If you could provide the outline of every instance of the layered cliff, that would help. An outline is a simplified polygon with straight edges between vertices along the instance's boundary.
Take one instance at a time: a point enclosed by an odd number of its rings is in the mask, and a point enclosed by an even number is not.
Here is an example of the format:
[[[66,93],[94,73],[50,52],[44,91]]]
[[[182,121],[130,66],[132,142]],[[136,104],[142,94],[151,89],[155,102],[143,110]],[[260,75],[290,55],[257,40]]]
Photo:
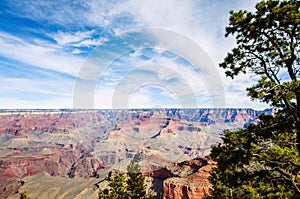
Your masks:
[[[32,176],[41,173],[46,173],[52,176],[63,176],[72,178],[75,177],[82,177],[87,178],[95,176],[97,171],[102,168],[103,168],[100,162],[89,153],[84,146],[78,144],[76,145],[40,147],[33,147],[25,149],[19,148],[14,148],[12,153],[7,154],[6,158],[1,158],[0,163],[0,184],[2,189],[1,192],[1,198],[4,198],[15,192],[17,188],[18,188],[24,184],[23,177]]]
[[[194,195],[197,191],[193,184],[185,184],[185,182],[192,182],[192,179],[185,181],[177,172],[168,167],[171,162],[178,162],[190,160],[194,158],[203,157],[209,154],[211,146],[220,143],[220,137],[225,129],[237,129],[257,120],[257,112],[251,109],[151,109],[119,110],[63,110],[0,110],[0,184],[2,188],[0,192],[1,197],[5,197],[17,191],[19,187],[24,186],[24,177],[34,176],[41,173],[45,173],[51,176],[60,176],[66,178],[96,178],[100,176],[103,168],[111,168],[115,166],[126,165],[127,159],[143,153],[147,155],[142,161],[144,173],[154,179],[162,180],[169,178],[165,183],[165,197],[171,194],[172,190],[184,194],[184,190],[192,190]],[[205,174],[200,172],[194,178],[200,178]],[[180,167],[183,172],[185,167]]]
[[[207,194],[209,194],[209,189],[212,187],[208,179],[209,178],[211,169],[216,166],[214,162],[212,162],[208,159],[204,159],[200,158],[202,159],[197,159],[183,162],[175,166],[176,170],[180,172],[175,176],[177,177],[172,177],[164,180],[163,185],[163,190],[162,199],[201,199]]]

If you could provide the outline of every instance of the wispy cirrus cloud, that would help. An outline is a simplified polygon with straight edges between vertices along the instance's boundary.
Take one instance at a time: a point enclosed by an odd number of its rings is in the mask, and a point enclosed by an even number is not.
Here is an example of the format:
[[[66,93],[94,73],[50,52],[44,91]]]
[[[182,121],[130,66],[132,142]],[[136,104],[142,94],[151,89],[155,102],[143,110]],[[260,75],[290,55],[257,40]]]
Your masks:
[[[59,31],[56,33],[49,35],[50,36],[56,41],[58,45],[63,46],[84,47],[95,47],[100,45],[104,43],[103,42],[107,41],[107,38],[103,37],[99,37],[99,35],[98,34],[96,38],[95,35],[95,30],[91,30],[87,31],[78,31],[73,33],[71,32],[65,32]]]
[[[120,33],[141,28],[152,27],[172,30],[188,37],[201,46],[214,63],[225,87],[227,106],[231,107],[235,106],[254,107],[263,106],[255,102],[251,102],[246,95],[245,88],[254,83],[254,79],[244,75],[233,81],[224,77],[224,71],[217,66],[229,50],[235,45],[233,39],[224,39],[225,28],[228,22],[229,10],[252,9],[257,1],[213,1],[208,0],[196,1],[191,0],[175,1],[171,0],[159,1],[122,0],[104,1],[93,0],[89,1],[46,1],[48,0],[34,1],[3,0],[0,5],[3,9],[0,14],[0,62],[3,67],[4,76],[2,87],[3,99],[10,99],[10,107],[13,102],[22,104],[26,106],[47,106],[48,102],[50,107],[71,105],[70,98],[75,80],[80,70],[85,63],[86,56],[97,46],[112,51],[104,55],[118,54],[118,46],[105,46],[106,42]],[[205,73],[195,72],[192,67],[177,55],[158,49],[150,50],[136,49],[137,45],[133,42],[134,38],[125,40],[132,50],[108,67],[104,74],[99,75],[97,71],[101,69],[100,57],[95,63],[91,63],[90,71],[86,71],[82,78],[92,79],[96,80],[101,76],[98,87],[100,92],[95,92],[95,99],[101,99],[103,107],[111,107],[113,94],[116,87],[127,74],[139,67],[157,64],[164,66],[161,70],[152,70],[152,77],[145,69],[136,75],[131,74],[131,78],[141,78],[146,82],[156,78],[155,82],[163,82],[177,86],[177,95],[182,96],[195,95],[199,106],[210,106],[211,102],[209,89],[204,77]],[[176,105],[175,101],[171,101],[170,87],[157,89],[155,85],[149,86],[132,91],[129,103],[131,107],[144,107],[160,103],[166,105],[169,99],[170,104]],[[119,88],[131,87],[135,82],[128,81]],[[171,70],[179,74],[185,82],[180,82]],[[20,84],[26,85],[28,89],[21,96],[22,90]],[[184,89],[186,83],[191,89],[191,94]],[[21,72],[13,72],[13,70],[19,70],[26,74],[22,77]],[[51,96],[51,103],[44,96]],[[187,53],[192,49],[181,49]],[[31,98],[25,97],[25,95],[33,96]],[[28,99],[37,99],[32,102]]]
[[[65,32],[59,31],[56,33],[52,35],[51,35],[54,39],[59,45],[66,45],[71,44],[78,43],[86,39],[90,39],[95,31],[93,30],[89,30],[91,31],[78,31],[74,33],[70,32]]]
[[[76,76],[77,72],[84,60],[82,58],[76,57],[61,51],[56,47],[49,45],[39,45],[28,43],[20,38],[4,32],[0,32],[0,55],[20,62],[25,64],[47,69]]]
[[[28,92],[32,93],[36,93],[44,95],[63,96],[72,97],[72,92],[70,92],[73,86],[71,82],[67,81],[63,78],[53,80],[49,79],[43,80],[32,80],[24,78],[3,78],[1,81],[2,83],[0,87],[1,91],[0,92],[3,92],[4,90]]]
[[[32,20],[41,23],[54,25],[58,25],[62,27],[66,27],[71,26],[77,24],[77,27],[81,27],[81,26],[86,24],[86,19],[82,16],[89,11],[88,5],[85,4],[84,1],[73,1],[69,0],[65,1],[49,1],[45,0],[37,1],[27,0],[23,1],[13,0],[6,1],[6,0],[2,2],[6,8],[6,12],[15,16]]]

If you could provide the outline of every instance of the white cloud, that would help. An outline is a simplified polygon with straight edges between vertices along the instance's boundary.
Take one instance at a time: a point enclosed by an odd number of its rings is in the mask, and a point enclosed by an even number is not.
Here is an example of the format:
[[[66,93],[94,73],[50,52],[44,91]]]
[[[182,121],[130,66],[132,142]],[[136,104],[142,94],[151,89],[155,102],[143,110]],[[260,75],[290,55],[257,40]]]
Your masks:
[[[19,15],[33,20],[50,24],[59,24],[67,29],[52,33],[46,33],[56,40],[57,44],[53,44],[41,39],[34,39],[35,43],[30,43],[19,37],[0,31],[0,55],[23,63],[76,76],[85,60],[77,56],[83,52],[79,47],[91,47],[100,45],[107,40],[103,37],[95,38],[96,30],[100,30],[112,34],[142,27],[153,27],[172,30],[191,38],[205,50],[216,66],[226,90],[226,106],[231,107],[242,106],[263,107],[260,103],[250,101],[243,90],[255,81],[247,76],[239,77],[233,81],[225,77],[224,72],[217,65],[234,45],[234,40],[230,38],[224,38],[225,28],[228,23],[229,10],[252,9],[257,1],[216,1],[204,0],[200,1],[186,0],[182,1],[166,0],[153,0],[105,1],[92,0],[85,2],[62,3],[58,1],[33,1],[29,4],[22,1],[10,2],[20,9]],[[124,60],[128,65],[141,66],[154,63],[166,66],[165,70],[157,70],[159,81],[169,79],[174,76],[171,70],[181,75],[198,98],[202,96],[199,103],[205,106],[209,106],[209,89],[205,78],[191,68],[177,63],[173,60],[160,56],[153,57],[149,60],[144,60],[138,57],[138,52],[130,54]],[[64,98],[60,97],[54,98],[55,102],[51,101],[49,106],[42,100],[40,104],[50,107],[60,103],[64,106],[70,105],[69,98],[70,80],[61,80],[69,86],[60,88],[58,83],[46,81],[42,82],[18,80],[21,85],[27,85],[32,92],[44,92],[50,94],[65,92]],[[100,76],[111,80],[104,88],[100,88],[95,95],[95,99],[100,99],[100,108],[112,107],[112,97],[114,90],[113,86],[121,80],[113,71],[108,71]],[[133,96],[130,102],[130,106],[142,107],[151,104],[152,99],[140,93]],[[99,66],[93,63],[84,63],[90,64],[89,71],[83,71],[82,78],[98,79]],[[26,106],[34,106],[34,104],[18,99],[11,99],[10,103],[22,104]],[[190,95],[181,84],[177,84],[179,95]],[[6,79],[6,85],[16,90],[23,88],[12,82],[9,84]],[[69,52],[64,51],[64,47],[76,47]],[[86,26],[95,28],[88,31],[82,31]],[[142,75],[145,81],[151,80],[146,75]],[[135,83],[128,81],[124,87]],[[49,84],[52,89],[45,89]],[[69,27],[77,27],[71,31]],[[189,48],[181,50],[189,52]],[[1,103],[4,98],[0,98]]]
[[[90,31],[83,31],[85,32],[79,31],[74,33],[68,32],[64,32],[60,31],[53,35],[51,35],[56,41],[59,45],[64,45],[68,44],[77,43],[82,41],[88,38],[91,38],[93,33],[96,31],[92,30]]]
[[[88,6],[85,2],[81,1],[36,1],[34,0],[30,1],[26,1],[12,0],[7,2],[9,6],[13,8],[11,11],[15,15],[17,15],[24,18],[28,18],[32,20],[47,24],[53,24],[57,25],[58,24],[64,26],[73,25],[77,24],[77,27],[81,27],[86,24],[86,19],[82,15],[83,12],[88,12]],[[18,10],[18,12],[15,11]]]
[[[80,58],[73,56],[64,52],[58,51],[57,49],[50,46],[45,46],[28,43],[23,40],[8,33],[0,32],[0,55],[20,62],[29,65],[37,66],[38,67],[57,71],[69,74],[76,76],[78,71],[84,60]]]
[[[40,95],[51,95],[68,97],[72,97],[72,92],[73,82],[62,78],[56,79],[51,79],[37,80],[33,79],[15,78],[3,78],[1,81],[0,90],[8,90],[12,91],[16,93],[23,92],[28,92],[37,93]]]
[[[94,46],[98,46],[102,44],[106,41],[108,40],[105,38],[101,38],[99,39],[85,39],[77,43],[75,43],[71,46],[79,47],[83,47],[84,46],[89,47]]]
[[[75,54],[80,54],[86,52],[81,50],[80,50],[77,48],[73,50],[72,53]]]
[[[68,108],[72,108],[72,98],[64,97],[54,97],[50,99],[44,100],[26,100],[18,98],[12,97],[0,97],[0,104],[1,104],[0,108],[5,109],[19,109],[38,108],[44,109],[46,108],[53,109]]]
[[[3,78],[0,85],[1,95],[0,100],[1,108],[72,108],[73,100],[73,82],[63,78],[59,78],[56,76],[55,78],[38,80],[33,79],[17,78]]]
[[[144,60],[138,55],[133,56],[129,55],[121,58],[123,63],[134,67],[130,69],[124,68],[123,73],[115,69],[113,64],[106,73],[102,75],[102,78],[112,80],[114,81],[107,84],[105,80],[100,87],[111,87],[112,90],[117,91],[120,105],[122,100],[126,100],[127,98],[138,90],[140,95],[144,94],[145,96],[149,96],[149,93],[142,93],[140,89],[146,85],[153,88],[158,86],[167,90],[171,92],[162,92],[159,94],[152,95],[153,103],[158,99],[155,98],[160,98],[162,99],[167,96],[171,99],[175,97],[170,93],[173,92],[173,94],[177,96],[176,99],[182,100],[185,98],[195,98],[195,96],[201,96],[206,95],[211,97],[205,82],[202,78],[200,74],[195,71],[191,66],[183,65],[176,62],[176,57],[170,59],[159,55],[153,57],[149,60]],[[136,106],[143,106],[135,101]],[[107,97],[106,94],[101,96]],[[112,101],[112,95],[110,98]]]
[[[60,31],[56,33],[49,34],[49,36],[53,38],[57,43],[59,45],[63,47],[65,46],[70,47],[70,46],[77,47],[87,47],[98,46],[104,43],[107,39],[103,37],[101,38],[95,38],[95,30],[91,30],[89,31],[78,31],[74,33],[70,32],[64,32]]]
[[[136,108],[149,107],[153,106],[153,99],[144,94],[135,93],[131,95],[128,101],[128,108]]]

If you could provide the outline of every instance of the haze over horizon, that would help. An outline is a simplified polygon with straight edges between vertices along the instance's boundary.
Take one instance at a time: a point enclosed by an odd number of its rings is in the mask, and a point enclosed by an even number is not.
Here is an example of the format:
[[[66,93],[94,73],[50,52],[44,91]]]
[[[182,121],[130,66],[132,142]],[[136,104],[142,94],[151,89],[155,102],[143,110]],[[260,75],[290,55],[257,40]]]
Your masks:
[[[110,64],[100,76],[96,76],[97,82],[94,92],[93,108],[117,108],[114,103],[119,104],[124,102],[123,108],[151,108],[155,107],[170,108],[185,108],[187,104],[195,108],[206,108],[215,107],[212,91],[207,79],[219,77],[223,87],[225,96],[225,107],[234,108],[252,108],[256,110],[267,108],[266,104],[251,101],[244,89],[256,83],[256,78],[248,75],[240,76],[233,80],[224,76],[224,71],[217,66],[229,50],[233,48],[234,42],[233,37],[225,38],[225,28],[228,23],[229,11],[242,9],[253,10],[256,1],[216,1],[212,2],[208,0],[196,1],[189,0],[183,1],[139,1],[135,0],[117,1],[57,1],[5,0],[0,2],[0,64],[1,68],[0,99],[1,109],[11,108],[15,109],[20,108],[74,108],[73,99],[76,82],[80,79],[90,80],[94,70],[83,74],[81,70],[85,65],[93,60],[101,58],[94,52],[105,49],[106,54],[118,54],[118,50],[126,44],[126,53],[121,55],[116,59],[111,60]],[[201,47],[213,64],[218,74],[214,76],[206,76],[205,69],[206,65],[199,71],[195,70],[191,61],[173,51],[168,50],[159,39],[153,39],[153,35],[137,37],[124,37],[121,44],[118,40],[123,33],[150,27],[156,29],[168,30],[191,39],[196,44]],[[189,54],[193,54],[192,49],[182,49]],[[102,62],[98,62],[95,68],[97,72]],[[136,85],[137,80],[143,80],[140,85]],[[115,96],[116,90],[120,92]]]

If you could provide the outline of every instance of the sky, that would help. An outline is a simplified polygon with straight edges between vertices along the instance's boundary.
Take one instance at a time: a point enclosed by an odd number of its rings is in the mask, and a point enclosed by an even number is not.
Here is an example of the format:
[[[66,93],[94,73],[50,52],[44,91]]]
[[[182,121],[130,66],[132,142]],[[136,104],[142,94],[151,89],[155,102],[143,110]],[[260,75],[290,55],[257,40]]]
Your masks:
[[[88,1],[74,0],[22,0],[0,0],[0,108],[4,109],[9,108],[152,108],[156,107],[165,108],[200,108],[223,107],[263,109],[268,105],[249,100],[245,88],[254,85],[257,78],[248,74],[240,76],[233,80],[225,76],[223,70],[217,66],[235,44],[234,37],[224,37],[230,10],[253,10],[256,1],[224,0],[119,0],[92,0]]]

